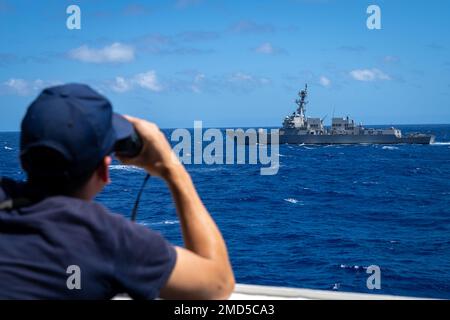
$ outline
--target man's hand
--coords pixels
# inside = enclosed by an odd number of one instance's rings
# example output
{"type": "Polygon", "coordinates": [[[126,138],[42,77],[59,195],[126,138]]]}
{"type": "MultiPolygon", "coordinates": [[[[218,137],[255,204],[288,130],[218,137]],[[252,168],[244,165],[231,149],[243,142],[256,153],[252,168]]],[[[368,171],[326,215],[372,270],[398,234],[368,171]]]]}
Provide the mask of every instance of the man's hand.
{"type": "Polygon", "coordinates": [[[180,162],[173,153],[171,147],[165,137],[156,124],[140,119],[125,115],[124,117],[131,122],[143,140],[143,148],[140,154],[134,158],[118,157],[121,162],[125,164],[138,166],[144,169],[153,176],[158,176],[166,179],[173,168],[180,166],[180,162]]]}

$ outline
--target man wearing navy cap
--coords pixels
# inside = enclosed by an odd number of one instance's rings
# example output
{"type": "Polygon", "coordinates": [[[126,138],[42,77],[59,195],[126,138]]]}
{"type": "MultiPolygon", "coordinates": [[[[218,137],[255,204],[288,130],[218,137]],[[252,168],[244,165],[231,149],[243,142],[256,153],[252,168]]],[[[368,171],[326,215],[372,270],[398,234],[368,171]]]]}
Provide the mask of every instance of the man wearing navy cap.
{"type": "Polygon", "coordinates": [[[109,299],[120,293],[126,293],[136,299],[153,299],[157,297],[172,299],[226,299],[234,288],[234,278],[225,243],[220,232],[198,195],[188,173],[176,159],[165,137],[156,125],[140,119],[115,114],[109,101],[86,85],[69,84],[45,89],[29,107],[22,122],[20,159],[27,176],[25,184],[6,179],[0,180],[0,299],[109,299]],[[136,130],[143,142],[142,149],[136,157],[118,157],[122,162],[143,168],[150,174],[164,179],[173,195],[182,229],[185,248],[172,246],[159,234],[109,211],[101,205],[92,201],[109,181],[108,167],[117,142],[131,136],[136,130]],[[76,286],[70,285],[71,270],[77,271],[80,279],[76,286]]]}

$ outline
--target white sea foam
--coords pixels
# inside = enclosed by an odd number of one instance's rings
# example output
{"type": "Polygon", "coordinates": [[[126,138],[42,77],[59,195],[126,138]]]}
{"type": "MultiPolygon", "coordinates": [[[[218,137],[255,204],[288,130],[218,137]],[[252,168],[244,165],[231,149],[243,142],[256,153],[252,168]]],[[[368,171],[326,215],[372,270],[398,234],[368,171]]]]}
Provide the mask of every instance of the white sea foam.
{"type": "Polygon", "coordinates": [[[4,149],[7,150],[13,150],[13,148],[6,146],[4,146],[4,149]]]}
{"type": "Polygon", "coordinates": [[[450,146],[450,142],[435,142],[431,145],[440,146],[450,146]]]}
{"type": "Polygon", "coordinates": [[[179,221],[177,220],[165,220],[163,221],[151,223],[147,224],[150,225],[168,225],[179,224],[179,221]]]}
{"type": "Polygon", "coordinates": [[[177,220],[163,220],[165,221],[153,222],[139,221],[138,223],[145,226],[149,226],[166,225],[170,225],[177,224],[180,222],[177,220]]]}
{"type": "Polygon", "coordinates": [[[196,167],[189,167],[188,171],[191,172],[209,172],[222,171],[227,169],[226,167],[222,165],[223,166],[212,166],[206,167],[202,166],[196,167]]]}
{"type": "Polygon", "coordinates": [[[361,184],[366,185],[377,185],[380,183],[377,181],[362,181],[361,184]]]}
{"type": "Polygon", "coordinates": [[[342,148],[342,145],[333,144],[330,144],[326,145],[319,145],[323,148],[329,148],[338,149],[342,148]]]}
{"type": "Polygon", "coordinates": [[[382,149],[385,150],[396,150],[400,149],[398,147],[390,146],[383,146],[382,149]]]}
{"type": "Polygon", "coordinates": [[[366,270],[367,268],[366,266],[352,265],[341,264],[340,267],[340,268],[345,269],[362,270],[366,270]]]}
{"type": "Polygon", "coordinates": [[[132,172],[139,172],[144,170],[140,168],[135,166],[119,165],[110,165],[109,168],[111,170],[118,170],[132,172]]]}
{"type": "Polygon", "coordinates": [[[294,204],[296,204],[300,202],[299,200],[292,198],[286,198],[288,199],[284,199],[284,201],[294,204]]]}

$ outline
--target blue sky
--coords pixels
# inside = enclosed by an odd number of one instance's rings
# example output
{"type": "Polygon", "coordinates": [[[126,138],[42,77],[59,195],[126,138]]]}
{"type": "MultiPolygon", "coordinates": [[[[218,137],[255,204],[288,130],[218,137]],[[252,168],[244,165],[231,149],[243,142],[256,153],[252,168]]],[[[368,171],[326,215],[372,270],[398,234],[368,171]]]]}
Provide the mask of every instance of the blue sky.
{"type": "Polygon", "coordinates": [[[131,1],[92,0],[78,1],[48,1],[0,0],[0,131],[17,130],[27,106],[43,87],[64,82],[81,82],[89,84],[110,98],[116,111],[150,119],[165,128],[192,127],[194,120],[202,120],[207,127],[278,126],[284,116],[294,110],[297,91],[307,83],[310,87],[310,102],[307,112],[311,116],[339,115],[347,115],[368,124],[450,123],[450,18],[450,2],[446,0],[414,1],[313,0],[245,1],[215,0],[131,1]],[[66,25],[66,9],[71,3],[81,7],[81,30],[67,30],[66,25]],[[366,27],[367,7],[371,4],[380,5],[382,30],[370,30],[366,27]]]}

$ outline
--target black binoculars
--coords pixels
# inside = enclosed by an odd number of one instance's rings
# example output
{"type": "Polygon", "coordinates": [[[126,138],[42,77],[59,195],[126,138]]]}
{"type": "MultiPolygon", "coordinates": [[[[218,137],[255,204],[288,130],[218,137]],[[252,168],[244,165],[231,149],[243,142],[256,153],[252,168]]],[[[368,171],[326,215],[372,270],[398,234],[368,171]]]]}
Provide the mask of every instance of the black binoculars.
{"type": "Polygon", "coordinates": [[[131,136],[128,137],[121,140],[117,141],[114,147],[114,151],[116,155],[124,157],[131,158],[136,157],[141,151],[143,147],[143,143],[142,139],[139,134],[136,130],[134,130],[131,136]]]}

